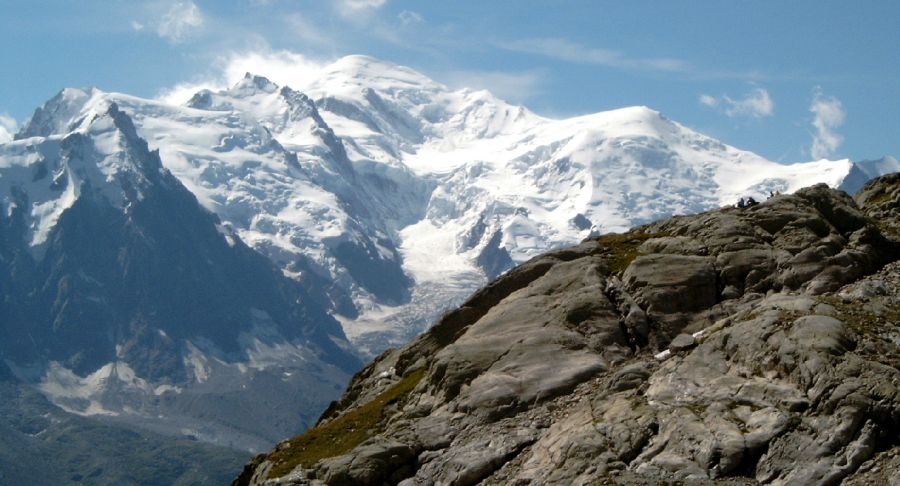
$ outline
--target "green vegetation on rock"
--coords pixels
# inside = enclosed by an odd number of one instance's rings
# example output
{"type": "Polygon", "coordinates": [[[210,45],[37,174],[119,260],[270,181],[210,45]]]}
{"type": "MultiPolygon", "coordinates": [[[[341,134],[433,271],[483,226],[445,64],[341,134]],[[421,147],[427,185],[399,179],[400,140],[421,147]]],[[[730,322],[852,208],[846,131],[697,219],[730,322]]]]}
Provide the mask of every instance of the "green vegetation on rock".
{"type": "Polygon", "coordinates": [[[609,234],[598,237],[597,239],[610,253],[609,264],[609,268],[612,273],[622,273],[640,253],[637,248],[644,242],[650,239],[661,237],[666,235],[657,233],[649,234],[645,234],[632,231],[620,234],[609,234]]]}
{"type": "Polygon", "coordinates": [[[278,477],[286,475],[297,466],[311,467],[321,459],[337,456],[348,452],[376,433],[383,418],[385,407],[404,399],[415,387],[424,376],[425,370],[421,369],[411,373],[369,402],[327,423],[309,430],[283,443],[268,458],[273,464],[271,476],[278,477]]]}
{"type": "Polygon", "coordinates": [[[856,301],[845,301],[835,296],[829,296],[821,299],[836,309],[837,317],[844,322],[857,333],[868,336],[876,336],[882,334],[884,330],[884,326],[893,323],[900,323],[900,308],[895,304],[888,304],[876,312],[868,308],[865,303],[861,304],[856,301]]]}

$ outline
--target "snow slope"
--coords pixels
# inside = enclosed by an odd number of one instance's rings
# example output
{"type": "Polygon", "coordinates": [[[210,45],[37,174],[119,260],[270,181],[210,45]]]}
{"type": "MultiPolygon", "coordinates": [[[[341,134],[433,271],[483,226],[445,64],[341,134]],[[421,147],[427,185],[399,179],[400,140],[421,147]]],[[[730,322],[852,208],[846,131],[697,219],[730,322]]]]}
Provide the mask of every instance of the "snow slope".
{"type": "Polygon", "coordinates": [[[363,56],[349,56],[326,68],[320,79],[300,89],[316,100],[323,118],[344,141],[352,160],[403,166],[435,185],[422,219],[401,229],[398,236],[405,269],[416,280],[411,303],[399,307],[376,306],[358,318],[341,320],[352,339],[378,348],[378,341],[365,339],[366,333],[401,332],[392,345],[415,334],[445,307],[433,304],[457,302],[499,272],[547,250],[577,242],[593,232],[612,232],[671,215],[696,212],[734,203],[741,197],[765,198],[772,191],[789,192],[821,181],[837,187],[853,166],[849,160],[783,165],[726,145],[687,128],[646,107],[632,107],[562,120],[549,119],[498,99],[486,91],[452,90],[410,69],[363,56]]]}
{"type": "Polygon", "coordinates": [[[485,91],[453,90],[413,70],[365,56],[347,56],[324,69],[317,80],[288,88],[250,74],[230,89],[218,92],[200,91],[184,107],[94,90],[66,90],[36,113],[18,137],[66,133],[99,104],[114,102],[133,117],[140,134],[159,152],[164,165],[223,220],[223,232],[233,231],[328,303],[362,353],[373,353],[411,338],[444,310],[504,270],[546,250],[577,242],[589,234],[616,231],[670,215],[696,212],[736,202],[741,197],[765,198],[772,191],[788,192],[819,182],[838,187],[854,167],[848,159],[783,165],[726,145],[683,126],[646,107],[631,107],[567,119],[549,119],[503,101],[485,91]]]}

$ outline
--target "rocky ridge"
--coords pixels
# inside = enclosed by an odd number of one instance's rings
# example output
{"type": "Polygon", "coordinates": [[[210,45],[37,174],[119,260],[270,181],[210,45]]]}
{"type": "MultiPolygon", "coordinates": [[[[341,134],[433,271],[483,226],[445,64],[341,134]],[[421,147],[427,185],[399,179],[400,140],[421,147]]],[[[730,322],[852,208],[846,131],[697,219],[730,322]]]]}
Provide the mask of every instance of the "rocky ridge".
{"type": "Polygon", "coordinates": [[[662,480],[740,484],[893,484],[900,481],[896,468],[900,443],[900,295],[900,174],[870,181],[854,198],[820,184],[746,208],[729,208],[652,223],[619,235],[606,235],[532,259],[491,283],[406,347],[386,352],[355,376],[344,396],[324,413],[315,429],[283,442],[248,465],[234,484],[656,484],[662,480]]]}

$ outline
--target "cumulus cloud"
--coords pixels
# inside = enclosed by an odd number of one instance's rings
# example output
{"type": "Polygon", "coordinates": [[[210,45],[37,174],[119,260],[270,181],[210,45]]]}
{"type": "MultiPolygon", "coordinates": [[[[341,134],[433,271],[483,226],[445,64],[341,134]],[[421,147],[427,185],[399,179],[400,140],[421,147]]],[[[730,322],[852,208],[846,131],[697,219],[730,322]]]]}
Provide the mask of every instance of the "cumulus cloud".
{"type": "Polygon", "coordinates": [[[524,101],[539,93],[544,78],[540,73],[534,72],[473,71],[454,71],[446,74],[446,78],[449,85],[458,88],[466,87],[476,89],[486,89],[502,99],[518,102],[524,101]]]}
{"type": "Polygon", "coordinates": [[[1,113],[0,116],[0,143],[8,142],[12,140],[14,135],[18,129],[18,125],[15,119],[5,113],[1,113]]]}
{"type": "Polygon", "coordinates": [[[737,117],[742,116],[746,117],[759,118],[774,115],[775,104],[768,91],[762,88],[754,88],[742,98],[734,99],[726,95],[718,98],[707,94],[702,94],[699,98],[699,102],[704,105],[721,110],[725,114],[730,117],[737,117]]]}
{"type": "Polygon", "coordinates": [[[316,60],[295,52],[282,50],[278,51],[265,51],[234,53],[224,56],[216,61],[214,70],[211,74],[202,79],[180,84],[164,90],[156,98],[171,104],[182,104],[198,91],[204,89],[217,90],[224,89],[236,83],[247,73],[265,76],[277,84],[303,90],[314,80],[318,78],[322,69],[329,62],[324,60],[316,60]]]}
{"type": "Polygon", "coordinates": [[[846,117],[842,104],[836,97],[824,95],[821,89],[817,87],[814,92],[814,97],[809,109],[814,115],[812,124],[815,130],[810,151],[812,156],[817,159],[829,157],[839,148],[843,141],[843,137],[835,131],[842,125],[846,117]]]}
{"type": "Polygon", "coordinates": [[[179,43],[184,41],[204,24],[204,16],[200,9],[194,2],[190,1],[179,1],[172,4],[156,25],[156,31],[159,36],[173,43],[179,43]]]}

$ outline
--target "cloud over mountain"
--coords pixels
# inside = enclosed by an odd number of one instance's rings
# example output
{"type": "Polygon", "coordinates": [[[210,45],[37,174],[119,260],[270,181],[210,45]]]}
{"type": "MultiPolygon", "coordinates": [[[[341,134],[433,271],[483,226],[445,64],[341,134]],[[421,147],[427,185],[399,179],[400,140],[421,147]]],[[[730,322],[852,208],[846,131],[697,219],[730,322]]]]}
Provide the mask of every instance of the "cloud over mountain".
{"type": "Polygon", "coordinates": [[[840,100],[833,96],[825,96],[820,87],[815,89],[813,100],[809,109],[814,115],[812,124],[815,129],[810,153],[815,158],[825,158],[833,155],[843,142],[843,136],[835,131],[842,126],[846,117],[846,113],[840,100]]]}
{"type": "Polygon", "coordinates": [[[13,136],[17,130],[17,123],[15,119],[6,114],[0,114],[0,143],[4,143],[12,140],[13,136]]]}
{"type": "Polygon", "coordinates": [[[706,94],[701,95],[699,98],[700,103],[704,105],[718,110],[730,117],[747,117],[758,118],[770,116],[774,114],[775,104],[767,90],[762,88],[754,88],[742,98],[734,99],[727,95],[716,97],[706,94]]]}

